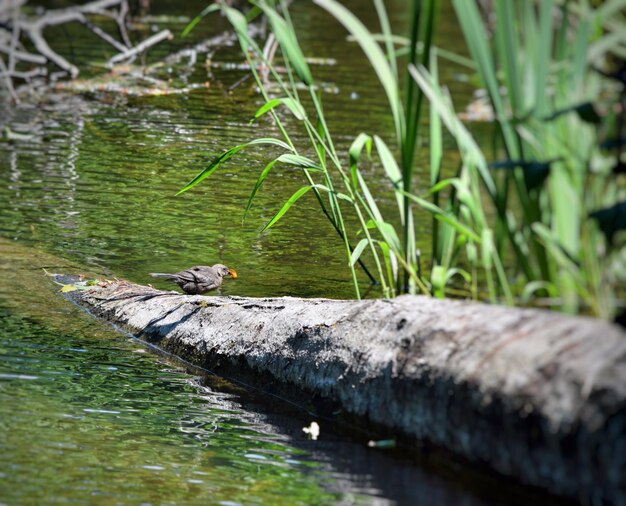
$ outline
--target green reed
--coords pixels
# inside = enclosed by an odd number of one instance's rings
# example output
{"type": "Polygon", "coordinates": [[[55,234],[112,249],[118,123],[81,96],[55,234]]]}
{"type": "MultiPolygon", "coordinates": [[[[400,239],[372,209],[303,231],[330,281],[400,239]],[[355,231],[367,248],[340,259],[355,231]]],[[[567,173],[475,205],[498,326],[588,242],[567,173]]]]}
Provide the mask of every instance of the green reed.
{"type": "Polygon", "coordinates": [[[580,2],[494,0],[497,19],[491,40],[474,0],[452,0],[472,59],[456,56],[433,46],[438,0],[414,0],[410,5],[412,22],[407,38],[393,34],[382,0],[373,0],[380,21],[381,33],[371,33],[355,15],[335,0],[313,0],[341,23],[364,52],[386,96],[393,121],[397,156],[381,136],[359,133],[346,154],[338,152],[325,119],[321,95],[299,44],[285,3],[258,0],[247,17],[225,4],[209,6],[188,28],[209,12],[220,9],[235,29],[254,78],[265,102],[254,118],[270,113],[282,138],[259,138],[225,151],[180,191],[191,189],[239,151],[254,144],[272,144],[283,151],[262,170],[245,207],[246,213],[273,166],[280,163],[299,168],[306,182],[282,206],[263,229],[271,227],[302,197],[311,192],[343,242],[356,296],[361,297],[356,269],[360,264],[372,281],[379,282],[386,298],[403,292],[431,294],[439,297],[455,294],[510,304],[541,303],[573,313],[582,307],[601,317],[611,317],[616,304],[615,288],[621,279],[617,273],[626,261],[622,249],[608,246],[590,213],[625,198],[609,171],[612,158],[598,148],[604,127],[585,120],[580,104],[595,104],[606,89],[606,81],[589,68],[588,60],[601,61],[613,48],[607,42],[624,28],[616,19],[615,0],[595,10],[580,2]],[[494,114],[495,142],[490,156],[479,146],[452,107],[446,88],[439,83],[438,68],[440,57],[464,65],[477,74],[488,94],[494,114]],[[397,205],[395,213],[384,216],[359,166],[374,150],[392,187],[397,205]],[[425,196],[413,194],[413,176],[424,97],[429,103],[430,190],[425,196]],[[281,74],[248,33],[248,18],[261,13],[267,17],[272,35],[279,45],[287,74],[281,74]],[[431,262],[423,268],[416,242],[416,218],[430,215],[433,223],[431,262]],[[443,127],[455,138],[461,161],[453,177],[443,178],[443,127]],[[309,145],[296,147],[282,118],[287,112],[291,130],[294,122],[306,130],[309,145]],[[347,216],[359,223],[357,231],[347,229],[347,216]],[[399,55],[407,56],[407,68],[399,68],[399,55]],[[267,69],[267,77],[260,76],[259,68],[267,69]]]}
{"type": "MultiPolygon", "coordinates": [[[[246,206],[246,211],[272,168],[278,163],[289,164],[302,170],[306,183],[289,198],[263,229],[271,228],[303,195],[313,192],[321,209],[341,238],[344,245],[356,295],[361,296],[355,267],[360,263],[372,281],[380,283],[384,295],[390,297],[401,291],[430,293],[430,289],[419,273],[419,254],[416,247],[414,218],[409,194],[423,93],[406,72],[399,73],[391,29],[383,3],[379,0],[374,1],[380,20],[386,51],[382,50],[374,34],[368,31],[357,17],[335,0],[315,0],[316,4],[327,11],[343,24],[366,54],[386,94],[394,122],[395,140],[401,152],[399,165],[387,144],[380,136],[363,134],[356,137],[346,156],[337,152],[325,118],[320,94],[299,44],[286,6],[282,3],[253,2],[254,7],[266,16],[273,36],[279,45],[287,71],[286,75],[278,73],[255,40],[248,36],[247,19],[241,12],[225,4],[208,7],[187,29],[194,27],[202,15],[220,9],[235,29],[254,78],[265,102],[254,117],[271,114],[282,135],[281,139],[259,139],[234,147],[223,153],[181,190],[186,191],[210,175],[224,162],[241,150],[253,144],[272,144],[285,150],[280,156],[269,162],[261,172],[246,206]],[[386,175],[392,182],[397,201],[397,215],[390,218],[382,215],[365,179],[358,168],[363,153],[370,155],[374,147],[377,151],[386,175]],[[286,110],[306,131],[310,145],[303,147],[295,146],[278,110],[286,110]],[[358,233],[346,229],[346,213],[356,217],[359,227],[358,233]],[[367,269],[361,256],[367,250],[374,265],[374,274],[367,269]],[[259,74],[258,68],[267,68],[271,84],[259,74]],[[277,97],[270,94],[270,89],[279,89],[282,96],[277,97]],[[397,231],[391,222],[400,222],[402,229],[397,231]],[[304,156],[302,152],[315,154],[314,159],[304,156]]],[[[432,38],[437,0],[413,3],[414,22],[411,27],[410,47],[428,47],[432,38]]],[[[411,51],[410,62],[428,64],[422,60],[424,52],[411,51]]]]}
{"type": "MultiPolygon", "coordinates": [[[[429,98],[431,105],[456,140],[463,161],[459,176],[450,180],[444,186],[454,185],[455,216],[482,238],[480,253],[468,249],[464,263],[482,264],[490,299],[522,304],[545,300],[549,306],[573,313],[583,310],[604,318],[612,317],[617,304],[616,295],[625,267],[624,249],[610,243],[591,217],[597,209],[610,208],[626,196],[610,169],[617,159],[600,148],[602,139],[609,135],[608,125],[613,122],[617,93],[599,73],[590,68],[590,61],[603,65],[611,53],[623,54],[625,45],[613,44],[617,33],[625,33],[624,15],[616,16],[617,5],[626,6],[626,2],[614,1],[594,10],[584,2],[543,0],[539,2],[495,0],[496,21],[491,39],[474,1],[452,0],[481,85],[486,89],[494,115],[495,141],[488,166],[485,151],[478,147],[456,115],[434,72],[411,65],[410,73],[429,98]],[[603,119],[595,113],[596,104],[607,109],[607,118],[603,119]],[[461,196],[460,191],[473,195],[471,200],[461,196]],[[492,219],[484,221],[485,215],[494,215],[492,219]],[[489,197],[487,203],[480,196],[485,194],[489,197]],[[482,191],[478,194],[474,187],[479,185],[482,191]]],[[[439,276],[445,278],[446,269],[458,269],[458,262],[441,262],[439,276]]],[[[431,121],[431,140],[441,136],[436,121],[431,121]]],[[[448,258],[460,253],[448,240],[448,258]]],[[[437,193],[442,189],[441,183],[432,189],[437,193]]]]}

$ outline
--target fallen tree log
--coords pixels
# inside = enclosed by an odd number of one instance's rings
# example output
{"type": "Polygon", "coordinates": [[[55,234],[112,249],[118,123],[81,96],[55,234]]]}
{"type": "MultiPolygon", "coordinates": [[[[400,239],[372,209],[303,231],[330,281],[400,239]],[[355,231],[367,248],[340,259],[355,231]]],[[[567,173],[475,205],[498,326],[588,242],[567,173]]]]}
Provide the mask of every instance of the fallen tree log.
{"type": "Polygon", "coordinates": [[[327,398],[340,404],[345,411],[410,437],[442,447],[525,483],[561,496],[596,504],[623,504],[626,500],[626,335],[622,329],[605,322],[539,310],[521,310],[454,300],[439,300],[418,296],[403,296],[393,300],[340,301],[323,299],[218,297],[190,296],[122,282],[68,293],[73,300],[95,314],[196,365],[219,372],[287,387],[302,399],[327,398]]]}

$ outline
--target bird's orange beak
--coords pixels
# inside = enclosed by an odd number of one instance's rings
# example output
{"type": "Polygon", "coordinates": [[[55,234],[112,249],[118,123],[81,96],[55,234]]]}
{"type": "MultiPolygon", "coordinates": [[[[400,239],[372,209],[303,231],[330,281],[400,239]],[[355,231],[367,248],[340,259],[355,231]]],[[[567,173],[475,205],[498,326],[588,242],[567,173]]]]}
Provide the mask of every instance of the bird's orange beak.
{"type": "Polygon", "coordinates": [[[230,267],[228,270],[232,278],[235,279],[237,278],[237,273],[234,269],[230,269],[230,267]]]}

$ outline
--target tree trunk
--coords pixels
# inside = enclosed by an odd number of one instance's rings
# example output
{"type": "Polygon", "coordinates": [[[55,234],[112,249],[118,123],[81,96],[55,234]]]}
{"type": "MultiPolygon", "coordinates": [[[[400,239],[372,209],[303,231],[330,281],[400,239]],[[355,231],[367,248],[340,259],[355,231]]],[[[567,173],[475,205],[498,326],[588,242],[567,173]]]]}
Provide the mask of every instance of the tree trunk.
{"type": "Polygon", "coordinates": [[[500,473],[558,495],[597,504],[626,502],[626,335],[622,329],[605,322],[539,310],[525,310],[454,300],[442,300],[408,295],[392,300],[349,301],[316,299],[188,296],[121,282],[102,288],[71,292],[70,297],[96,315],[121,326],[140,337],[196,365],[277,388],[308,400],[323,398],[339,403],[344,410],[403,435],[443,447],[473,461],[483,463],[500,473]]]}

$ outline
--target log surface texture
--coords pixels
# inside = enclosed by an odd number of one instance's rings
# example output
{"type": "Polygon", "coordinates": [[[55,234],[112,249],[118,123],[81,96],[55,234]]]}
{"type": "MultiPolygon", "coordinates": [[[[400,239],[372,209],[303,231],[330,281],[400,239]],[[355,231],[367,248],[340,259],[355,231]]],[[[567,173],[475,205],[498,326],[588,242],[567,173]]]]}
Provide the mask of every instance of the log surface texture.
{"type": "Polygon", "coordinates": [[[442,447],[529,485],[536,486],[559,496],[594,504],[626,504],[626,333],[617,326],[588,318],[570,317],[548,311],[508,308],[456,300],[441,300],[409,295],[392,300],[341,301],[324,299],[213,297],[184,295],[125,283],[68,294],[91,312],[196,365],[243,378],[264,378],[293,388],[304,399],[321,396],[339,403],[343,410],[400,433],[442,447]]]}

